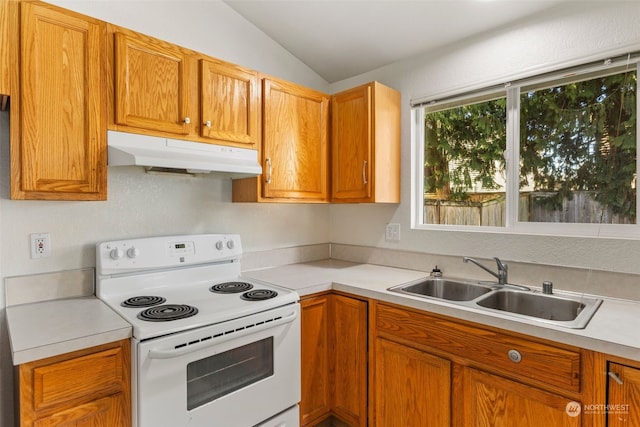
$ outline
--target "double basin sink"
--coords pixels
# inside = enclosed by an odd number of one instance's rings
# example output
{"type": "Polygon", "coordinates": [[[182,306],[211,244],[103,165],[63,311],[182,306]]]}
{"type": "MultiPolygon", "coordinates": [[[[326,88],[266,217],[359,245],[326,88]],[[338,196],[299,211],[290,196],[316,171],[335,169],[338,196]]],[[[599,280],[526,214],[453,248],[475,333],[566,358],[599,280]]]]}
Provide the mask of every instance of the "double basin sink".
{"type": "Polygon", "coordinates": [[[389,288],[390,291],[431,299],[442,300],[458,305],[475,308],[489,312],[496,312],[523,319],[576,329],[581,329],[585,327],[600,305],[601,299],[553,294],[543,294],[518,285],[499,285],[495,283],[477,282],[439,277],[427,277],[419,280],[389,288]]]}

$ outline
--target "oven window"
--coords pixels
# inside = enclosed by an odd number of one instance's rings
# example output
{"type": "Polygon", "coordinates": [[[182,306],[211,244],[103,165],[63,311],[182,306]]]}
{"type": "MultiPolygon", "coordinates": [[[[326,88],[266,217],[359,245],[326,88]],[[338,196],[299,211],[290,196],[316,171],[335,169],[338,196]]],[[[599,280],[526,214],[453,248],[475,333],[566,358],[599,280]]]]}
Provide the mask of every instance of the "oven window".
{"type": "Polygon", "coordinates": [[[191,410],[263,379],[273,375],[274,370],[273,357],[273,336],[265,339],[187,364],[187,409],[191,410]]]}

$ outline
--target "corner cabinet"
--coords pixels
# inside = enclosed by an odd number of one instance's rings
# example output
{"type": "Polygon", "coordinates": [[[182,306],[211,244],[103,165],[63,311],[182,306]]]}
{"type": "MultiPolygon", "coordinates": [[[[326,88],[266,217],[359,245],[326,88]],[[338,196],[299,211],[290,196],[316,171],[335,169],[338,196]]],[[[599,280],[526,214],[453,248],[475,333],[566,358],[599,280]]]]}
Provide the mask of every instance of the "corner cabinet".
{"type": "Polygon", "coordinates": [[[17,93],[11,94],[11,199],[68,200],[106,200],[107,147],[106,134],[106,23],[95,19],[40,2],[22,2],[20,6],[20,79],[17,93]]]}
{"type": "Polygon", "coordinates": [[[314,422],[324,420],[330,415],[331,407],[331,392],[329,360],[331,356],[330,352],[331,336],[330,304],[331,294],[326,294],[319,296],[305,297],[301,298],[301,379],[300,426],[313,426],[314,422]]]}
{"type": "Polygon", "coordinates": [[[129,339],[24,364],[16,368],[19,382],[19,418],[21,427],[72,426],[97,427],[108,426],[118,426],[125,427],[131,425],[130,373],[130,347],[129,339]]]}
{"type": "Polygon", "coordinates": [[[271,78],[265,78],[262,82],[262,98],[263,102],[262,121],[262,145],[260,150],[263,172],[261,177],[233,181],[233,202],[306,202],[311,203],[328,202],[328,157],[329,95],[292,83],[271,78]]]}
{"type": "Polygon", "coordinates": [[[377,82],[373,82],[336,94],[332,96],[332,201],[344,203],[353,202],[400,203],[400,93],[377,82]]]}
{"type": "Polygon", "coordinates": [[[367,427],[367,349],[368,345],[367,330],[367,322],[368,302],[345,295],[326,293],[301,299],[302,345],[301,355],[302,363],[302,399],[300,405],[300,426],[314,426],[332,417],[347,425],[354,427],[367,427]]]}

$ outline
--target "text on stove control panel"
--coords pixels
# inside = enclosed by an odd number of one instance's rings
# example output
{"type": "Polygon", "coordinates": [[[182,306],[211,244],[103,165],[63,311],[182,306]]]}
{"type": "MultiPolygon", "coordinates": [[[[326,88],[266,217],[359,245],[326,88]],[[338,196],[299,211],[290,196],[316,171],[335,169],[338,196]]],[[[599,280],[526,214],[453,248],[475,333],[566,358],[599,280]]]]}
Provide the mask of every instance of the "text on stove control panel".
{"type": "Polygon", "coordinates": [[[231,234],[207,234],[202,235],[167,236],[104,242],[97,245],[98,254],[96,267],[99,275],[106,275],[122,273],[143,269],[166,268],[187,265],[226,261],[238,259],[242,253],[240,236],[231,234]]]}

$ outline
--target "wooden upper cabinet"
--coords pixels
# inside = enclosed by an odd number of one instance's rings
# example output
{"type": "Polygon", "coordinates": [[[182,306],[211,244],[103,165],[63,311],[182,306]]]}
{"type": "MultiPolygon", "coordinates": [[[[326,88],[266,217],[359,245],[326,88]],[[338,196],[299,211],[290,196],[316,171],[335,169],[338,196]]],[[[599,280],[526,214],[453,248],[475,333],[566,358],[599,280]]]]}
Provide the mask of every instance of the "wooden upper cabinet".
{"type": "Polygon", "coordinates": [[[270,79],[264,79],[263,152],[263,196],[269,198],[286,198],[323,201],[327,199],[328,181],[328,150],[329,96],[319,92],[292,83],[270,79]]]}
{"type": "Polygon", "coordinates": [[[201,136],[215,140],[234,142],[254,147],[259,143],[259,89],[257,72],[217,60],[209,59],[200,59],[200,70],[201,94],[200,100],[201,112],[201,136]]]}
{"type": "Polygon", "coordinates": [[[188,54],[179,47],[169,43],[140,34],[122,30],[115,33],[115,67],[114,71],[115,97],[115,124],[155,132],[159,131],[184,136],[190,132],[192,121],[196,119],[189,110],[188,54]]]}
{"type": "Polygon", "coordinates": [[[14,38],[15,34],[11,30],[16,28],[17,20],[15,13],[17,9],[16,3],[11,4],[8,0],[0,0],[0,111],[6,108],[7,95],[11,95],[11,81],[13,69],[17,67],[11,65],[17,62],[13,58],[14,53],[12,45],[16,43],[14,38]]]}
{"type": "Polygon", "coordinates": [[[106,65],[106,24],[98,20],[40,2],[20,2],[20,80],[18,97],[13,96],[11,120],[11,198],[16,199],[93,200],[106,200],[106,94],[105,87],[106,65]]]}
{"type": "Polygon", "coordinates": [[[332,99],[332,202],[367,202],[400,203],[400,93],[377,82],[373,82],[333,95],[332,99]]]}
{"type": "Polygon", "coordinates": [[[323,93],[293,83],[266,77],[262,82],[263,86],[262,97],[263,102],[262,115],[262,137],[261,154],[263,173],[261,177],[233,181],[233,202],[326,202],[328,198],[328,165],[329,107],[330,97],[323,93]]]}

